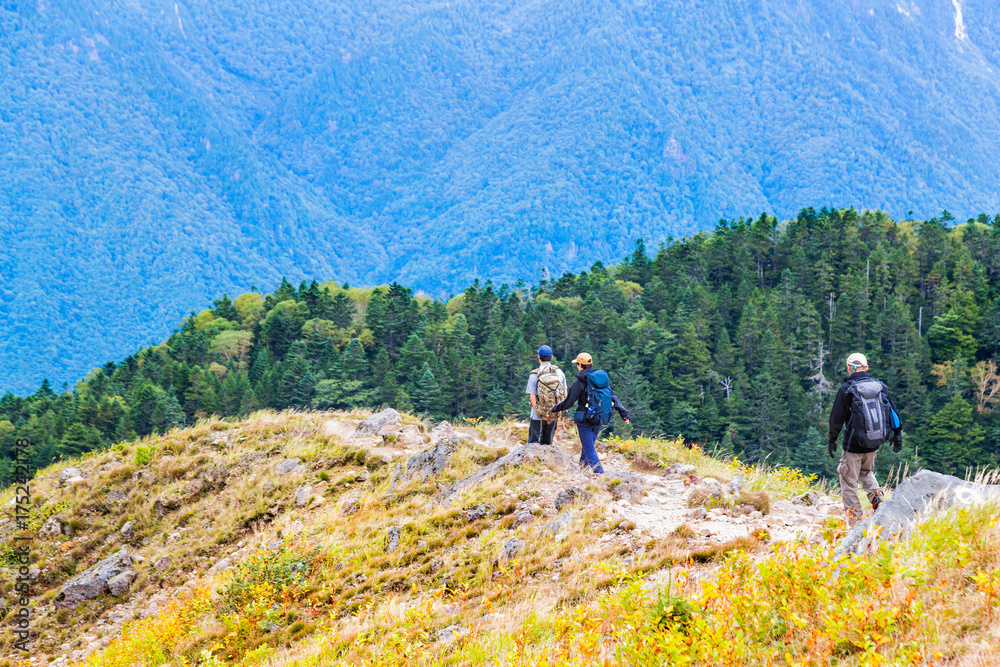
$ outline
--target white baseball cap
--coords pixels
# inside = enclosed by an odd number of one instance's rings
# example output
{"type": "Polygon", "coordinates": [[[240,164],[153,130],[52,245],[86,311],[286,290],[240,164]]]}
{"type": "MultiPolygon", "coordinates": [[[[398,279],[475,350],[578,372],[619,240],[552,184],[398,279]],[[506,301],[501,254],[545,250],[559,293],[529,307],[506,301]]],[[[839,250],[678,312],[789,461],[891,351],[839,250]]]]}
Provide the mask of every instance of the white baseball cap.
{"type": "Polygon", "coordinates": [[[869,366],[866,358],[863,354],[859,353],[853,353],[847,358],[846,362],[848,366],[855,366],[859,368],[869,366]]]}

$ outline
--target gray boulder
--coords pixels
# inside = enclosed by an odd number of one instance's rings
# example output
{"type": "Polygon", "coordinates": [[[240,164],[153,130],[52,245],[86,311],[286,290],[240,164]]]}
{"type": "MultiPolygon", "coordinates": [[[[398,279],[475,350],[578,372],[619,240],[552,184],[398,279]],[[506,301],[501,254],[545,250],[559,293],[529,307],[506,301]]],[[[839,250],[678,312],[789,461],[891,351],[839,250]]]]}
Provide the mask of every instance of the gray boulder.
{"type": "Polygon", "coordinates": [[[451,424],[446,421],[442,421],[430,431],[431,438],[435,440],[450,440],[456,437],[456,434],[451,424]]]}
{"type": "Polygon", "coordinates": [[[741,493],[746,481],[746,474],[740,473],[735,478],[725,485],[725,492],[732,495],[737,496],[741,493]]]}
{"type": "Polygon", "coordinates": [[[866,552],[874,542],[892,539],[904,539],[909,535],[914,524],[931,514],[953,507],[980,503],[990,499],[1000,497],[1000,485],[987,485],[971,482],[925,469],[904,480],[894,491],[891,498],[885,500],[872,516],[858,523],[845,537],[835,552],[836,555],[858,555],[866,552]]]}
{"type": "Polygon", "coordinates": [[[626,500],[631,503],[638,503],[643,499],[644,493],[644,488],[639,482],[627,481],[615,486],[612,491],[612,494],[615,499],[626,500]]]}
{"type": "Polygon", "coordinates": [[[537,518],[531,511],[524,509],[526,510],[516,510],[512,516],[514,520],[511,525],[512,528],[516,528],[534,522],[537,518]]]}
{"type": "Polygon", "coordinates": [[[504,545],[501,551],[500,558],[508,561],[516,557],[516,556],[524,546],[524,542],[515,537],[509,539],[504,545]]]}
{"type": "Polygon", "coordinates": [[[568,508],[563,510],[556,518],[545,526],[545,531],[554,535],[565,533],[575,520],[577,515],[573,510],[568,508]]]}
{"type": "Polygon", "coordinates": [[[484,503],[480,503],[464,511],[468,522],[474,522],[485,518],[493,514],[494,510],[492,506],[484,503]]]}
{"type": "Polygon", "coordinates": [[[418,476],[422,482],[446,469],[452,456],[459,447],[460,442],[456,437],[449,440],[442,440],[432,448],[419,453],[411,457],[407,462],[406,471],[403,476],[403,481],[418,476]]]}
{"type": "Polygon", "coordinates": [[[401,471],[401,467],[399,463],[395,463],[392,467],[390,475],[390,479],[388,489],[389,493],[394,490],[398,484],[401,471]]]}
{"type": "Polygon", "coordinates": [[[157,570],[162,571],[168,570],[171,564],[171,559],[168,555],[164,555],[155,562],[154,566],[157,570]]]}
{"type": "Polygon", "coordinates": [[[168,513],[176,510],[181,507],[181,503],[180,499],[174,496],[168,496],[164,497],[158,497],[153,501],[152,511],[155,517],[161,517],[168,513]]]}
{"type": "Polygon", "coordinates": [[[303,507],[307,505],[312,495],[312,487],[309,485],[301,485],[296,490],[294,503],[298,507],[303,507]]]}
{"type": "Polygon", "coordinates": [[[131,584],[137,576],[135,572],[131,570],[127,570],[111,578],[107,582],[107,587],[110,594],[116,597],[123,595],[128,592],[131,584]]]}
{"type": "Polygon", "coordinates": [[[74,608],[82,602],[93,599],[107,590],[109,580],[125,572],[132,571],[132,558],[126,551],[122,549],[66,582],[54,599],[55,606],[62,608],[74,608]]]}
{"type": "Polygon", "coordinates": [[[229,556],[221,560],[211,567],[208,571],[209,574],[212,574],[224,571],[230,569],[232,566],[232,560],[229,556]]]}
{"type": "Polygon", "coordinates": [[[391,526],[387,532],[387,552],[392,553],[398,549],[400,538],[400,529],[396,526],[391,526]]]}
{"type": "Polygon", "coordinates": [[[120,528],[120,533],[125,540],[131,540],[135,535],[135,527],[133,521],[128,521],[120,528]]]}
{"type": "Polygon", "coordinates": [[[85,477],[82,471],[76,467],[68,467],[61,472],[58,482],[60,486],[66,484],[68,480],[75,478],[81,478],[85,477]]]}
{"type": "Polygon", "coordinates": [[[816,492],[809,491],[797,496],[793,496],[791,499],[792,504],[801,505],[811,507],[815,507],[819,505],[820,497],[816,492]]]}
{"type": "Polygon", "coordinates": [[[697,470],[696,466],[687,464],[678,463],[671,464],[667,469],[667,472],[681,475],[685,475],[693,473],[697,470]]]}
{"type": "Polygon", "coordinates": [[[395,410],[390,407],[380,412],[370,416],[363,421],[358,427],[358,432],[367,435],[385,435],[392,432],[401,430],[400,414],[395,410]]]}
{"type": "Polygon", "coordinates": [[[397,438],[397,443],[405,447],[413,447],[423,445],[427,443],[429,439],[421,430],[417,425],[408,425],[403,427],[397,438]]]}
{"type": "Polygon", "coordinates": [[[39,530],[38,535],[42,538],[47,538],[57,536],[62,533],[61,523],[58,517],[54,516],[48,519],[39,530]]]}
{"type": "Polygon", "coordinates": [[[275,474],[284,474],[304,472],[307,466],[301,465],[301,461],[298,457],[293,459],[287,459],[275,468],[275,474]]]}
{"type": "Polygon", "coordinates": [[[705,477],[700,481],[699,486],[712,490],[722,490],[722,483],[717,479],[713,477],[705,477]]]}
{"type": "Polygon", "coordinates": [[[592,499],[592,494],[588,491],[575,487],[570,487],[559,492],[556,497],[554,503],[556,510],[560,511],[565,507],[571,505],[579,500],[585,503],[592,499]]]}
{"type": "Polygon", "coordinates": [[[459,625],[451,625],[438,631],[438,641],[444,643],[449,643],[454,641],[469,633],[469,630],[459,625]]]}

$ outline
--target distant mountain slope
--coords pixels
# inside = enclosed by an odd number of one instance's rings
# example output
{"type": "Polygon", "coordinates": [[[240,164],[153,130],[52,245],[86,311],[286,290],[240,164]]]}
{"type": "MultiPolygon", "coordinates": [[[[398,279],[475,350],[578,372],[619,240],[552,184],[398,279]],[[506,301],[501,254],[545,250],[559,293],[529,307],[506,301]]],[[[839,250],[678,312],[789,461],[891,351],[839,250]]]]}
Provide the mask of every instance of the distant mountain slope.
{"type": "Polygon", "coordinates": [[[505,280],[534,277],[544,265],[555,273],[622,257],[640,234],[654,242],[707,227],[720,217],[772,211],[785,218],[805,204],[852,205],[927,216],[948,208],[961,218],[1000,208],[1000,107],[1000,17],[988,2],[854,0],[846,4],[803,0],[747,4],[721,0],[682,3],[478,1],[440,3],[220,0],[214,3],[98,0],[4,0],[0,8],[0,386],[26,392],[44,377],[70,381],[123,348],[161,339],[172,322],[222,290],[274,285],[282,274],[373,283],[397,278],[441,295],[477,276],[505,280]]]}

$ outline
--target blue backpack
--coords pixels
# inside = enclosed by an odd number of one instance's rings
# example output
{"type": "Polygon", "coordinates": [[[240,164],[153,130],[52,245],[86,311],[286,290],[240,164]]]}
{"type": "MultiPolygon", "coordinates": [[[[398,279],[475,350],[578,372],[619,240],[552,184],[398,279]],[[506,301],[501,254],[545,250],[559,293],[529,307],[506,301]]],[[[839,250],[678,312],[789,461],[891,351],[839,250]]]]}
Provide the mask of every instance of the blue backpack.
{"type": "Polygon", "coordinates": [[[595,426],[608,424],[612,418],[613,404],[613,398],[607,373],[602,370],[594,370],[586,375],[587,386],[588,404],[586,411],[586,422],[595,426]]]}

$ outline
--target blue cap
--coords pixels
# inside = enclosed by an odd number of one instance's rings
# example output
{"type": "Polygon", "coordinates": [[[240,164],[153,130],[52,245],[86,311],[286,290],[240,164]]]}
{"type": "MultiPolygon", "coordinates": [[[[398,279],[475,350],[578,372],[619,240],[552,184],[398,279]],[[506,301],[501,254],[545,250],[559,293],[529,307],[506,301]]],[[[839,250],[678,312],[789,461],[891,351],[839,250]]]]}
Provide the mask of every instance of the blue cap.
{"type": "Polygon", "coordinates": [[[553,356],[553,352],[551,348],[547,345],[542,345],[538,350],[538,356],[542,358],[550,358],[553,356]]]}

